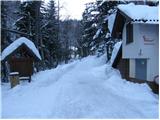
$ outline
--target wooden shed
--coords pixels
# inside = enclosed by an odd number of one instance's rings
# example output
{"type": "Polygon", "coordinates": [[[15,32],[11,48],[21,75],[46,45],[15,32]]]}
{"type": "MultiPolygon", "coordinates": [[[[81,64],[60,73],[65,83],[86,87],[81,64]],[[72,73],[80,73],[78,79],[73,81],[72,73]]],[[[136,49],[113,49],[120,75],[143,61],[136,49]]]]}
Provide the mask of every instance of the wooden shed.
{"type": "Polygon", "coordinates": [[[41,60],[41,57],[37,48],[35,47],[34,43],[30,40],[24,37],[22,37],[16,40],[3,50],[1,56],[1,62],[4,63],[5,63],[8,73],[14,72],[18,72],[19,74],[20,79],[28,79],[30,83],[31,77],[31,76],[33,73],[34,67],[33,69],[34,63],[41,60]]]}

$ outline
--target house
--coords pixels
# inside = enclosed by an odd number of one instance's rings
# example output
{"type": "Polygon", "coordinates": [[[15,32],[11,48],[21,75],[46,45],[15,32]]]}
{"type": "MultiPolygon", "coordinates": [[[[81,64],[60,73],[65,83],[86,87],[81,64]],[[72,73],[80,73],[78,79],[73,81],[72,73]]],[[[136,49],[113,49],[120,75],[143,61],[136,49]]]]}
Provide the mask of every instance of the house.
{"type": "Polygon", "coordinates": [[[24,37],[22,37],[16,40],[3,50],[1,54],[1,62],[6,65],[5,66],[8,72],[5,73],[9,73],[5,76],[8,76],[8,74],[13,72],[17,72],[19,73],[20,79],[28,79],[29,81],[31,80],[31,76],[33,73],[34,62],[41,60],[41,56],[40,56],[39,52],[35,46],[33,42],[28,39],[24,37]]]}
{"type": "MultiPolygon", "coordinates": [[[[122,40],[122,48],[118,50],[122,52],[122,54],[116,57],[120,59],[121,58],[127,60],[128,60],[129,68],[128,73],[128,78],[137,80],[138,81],[148,81],[152,82],[155,81],[159,84],[157,80],[158,80],[159,74],[159,58],[158,60],[159,52],[159,25],[158,10],[158,6],[137,5],[130,3],[131,4],[123,5],[118,5],[118,9],[115,18],[111,34],[114,39],[117,39],[122,40]]],[[[116,61],[120,61],[115,59],[116,60],[112,66],[117,67],[118,63],[116,65],[116,61]]]]}

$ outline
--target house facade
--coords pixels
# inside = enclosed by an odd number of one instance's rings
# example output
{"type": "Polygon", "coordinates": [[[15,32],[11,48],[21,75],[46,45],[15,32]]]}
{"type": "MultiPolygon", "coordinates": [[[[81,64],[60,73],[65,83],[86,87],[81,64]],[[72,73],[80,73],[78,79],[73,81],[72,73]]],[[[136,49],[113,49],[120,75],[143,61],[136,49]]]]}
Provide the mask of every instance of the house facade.
{"type": "Polygon", "coordinates": [[[117,13],[115,19],[112,32],[112,37],[117,39],[117,38],[122,40],[122,59],[128,59],[129,61],[129,78],[132,78],[140,80],[155,81],[159,76],[159,24],[158,11],[158,7],[156,6],[139,5],[135,5],[132,3],[130,4],[124,5],[120,5],[119,4],[117,13]]]}
{"type": "Polygon", "coordinates": [[[122,36],[123,43],[122,48],[122,58],[129,59],[130,68],[129,71],[129,77],[139,79],[141,80],[154,81],[154,80],[159,74],[159,51],[159,28],[158,24],[146,24],[136,23],[128,24],[132,26],[131,29],[132,33],[127,33],[130,31],[126,28],[128,27],[126,23],[125,23],[122,36]],[[128,39],[126,39],[130,37],[132,38],[128,39]],[[126,31],[128,30],[128,32],[126,31]],[[131,39],[133,40],[130,40],[131,39]]]}

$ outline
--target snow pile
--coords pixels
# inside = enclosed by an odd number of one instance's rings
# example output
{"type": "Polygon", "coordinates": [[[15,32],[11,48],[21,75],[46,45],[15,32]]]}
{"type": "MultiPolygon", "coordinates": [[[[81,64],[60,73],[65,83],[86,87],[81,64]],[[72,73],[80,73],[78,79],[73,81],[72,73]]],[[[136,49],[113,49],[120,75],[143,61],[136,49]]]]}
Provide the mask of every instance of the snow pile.
{"type": "Polygon", "coordinates": [[[120,42],[118,42],[114,45],[114,49],[113,49],[111,58],[110,61],[111,66],[112,65],[115,59],[120,48],[122,44],[121,40],[120,42]]]}
{"type": "Polygon", "coordinates": [[[118,5],[118,9],[119,9],[131,18],[131,19],[136,20],[136,19],[138,20],[142,19],[145,20],[149,20],[145,22],[148,23],[154,23],[158,24],[159,22],[159,15],[158,11],[159,7],[158,6],[154,6],[140,5],[136,5],[133,3],[129,3],[131,4],[123,5],[118,5]]]}
{"type": "Polygon", "coordinates": [[[54,69],[42,71],[32,76],[32,83],[27,83],[21,84],[11,90],[8,85],[2,85],[2,117],[5,118],[158,118],[158,97],[152,93],[150,88],[145,84],[136,84],[128,82],[122,79],[118,71],[105,64],[106,56],[98,58],[94,56],[90,56],[80,60],[78,60],[66,65],[61,65],[54,69]]]}
{"type": "Polygon", "coordinates": [[[39,52],[35,46],[33,42],[26,38],[24,37],[22,37],[16,40],[12,43],[6,48],[2,51],[1,58],[1,60],[3,60],[10,54],[14,51],[20,46],[23,44],[25,44],[31,51],[32,49],[32,51],[41,61],[41,57],[39,53],[39,52]]]}

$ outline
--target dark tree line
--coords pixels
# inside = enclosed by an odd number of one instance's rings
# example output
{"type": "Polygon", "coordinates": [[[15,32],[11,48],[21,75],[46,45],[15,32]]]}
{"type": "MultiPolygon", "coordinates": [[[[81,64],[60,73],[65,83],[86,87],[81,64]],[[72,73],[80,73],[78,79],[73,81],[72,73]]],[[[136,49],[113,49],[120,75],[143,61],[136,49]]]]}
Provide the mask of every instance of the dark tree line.
{"type": "Polygon", "coordinates": [[[77,42],[81,35],[80,27],[79,28],[80,21],[67,19],[62,21],[63,20],[60,20],[59,12],[59,8],[58,4],[55,3],[55,0],[50,0],[47,4],[40,0],[38,1],[23,1],[25,2],[17,1],[1,1],[1,16],[2,24],[1,28],[2,37],[1,35],[2,46],[2,50],[15,40],[20,37],[26,37],[34,42],[41,55],[42,59],[43,60],[36,65],[41,69],[52,68],[63,62],[67,63],[69,60],[74,58],[79,53],[75,51],[77,50],[71,48],[76,48],[78,47],[77,42]],[[11,20],[10,19],[10,18],[15,18],[11,20]],[[75,55],[73,58],[73,54],[75,55]]]}
{"type": "MultiPolygon", "coordinates": [[[[83,13],[82,20],[72,20],[67,17],[64,21],[60,20],[59,12],[60,8],[58,4],[55,3],[55,0],[50,0],[47,4],[40,0],[38,1],[0,1],[1,7],[1,52],[10,44],[15,40],[20,37],[26,37],[34,42],[42,57],[42,61],[36,64],[37,68],[41,70],[53,68],[62,63],[67,63],[73,59],[76,59],[88,56],[89,55],[95,55],[99,56],[105,54],[107,54],[108,61],[110,59],[114,44],[120,40],[112,38],[108,23],[108,16],[113,15],[117,10],[117,4],[126,4],[130,2],[134,2],[136,4],[143,4],[142,1],[126,1],[128,0],[120,1],[96,0],[96,2],[88,3],[86,4],[86,8],[83,13]]],[[[155,6],[159,5],[159,1],[148,1],[144,4],[147,4],[151,6],[155,6]]],[[[3,78],[3,72],[5,72],[4,68],[4,64],[2,64],[1,69],[1,73],[3,78]]]]}
{"type": "MultiPolygon", "coordinates": [[[[126,4],[130,2],[134,2],[135,4],[139,4],[139,1],[116,1],[100,0],[96,0],[96,2],[87,3],[84,11],[82,17],[84,18],[81,20],[72,20],[67,17],[64,21],[60,20],[59,12],[60,8],[58,4],[56,4],[55,0],[50,0],[47,4],[40,0],[38,1],[1,1],[1,46],[2,50],[15,40],[22,36],[26,37],[33,41],[36,46],[40,52],[42,57],[42,61],[37,65],[40,69],[52,68],[63,62],[68,63],[72,59],[86,56],[96,54],[99,56],[107,52],[108,61],[110,59],[114,44],[118,41],[112,38],[111,33],[108,26],[108,21],[107,17],[115,13],[117,9],[117,4],[126,4]]],[[[158,5],[158,2],[148,1],[147,4],[150,5],[158,5]]]]}

